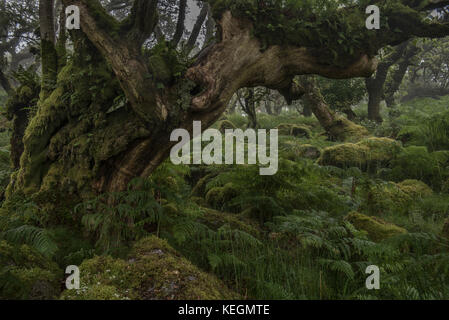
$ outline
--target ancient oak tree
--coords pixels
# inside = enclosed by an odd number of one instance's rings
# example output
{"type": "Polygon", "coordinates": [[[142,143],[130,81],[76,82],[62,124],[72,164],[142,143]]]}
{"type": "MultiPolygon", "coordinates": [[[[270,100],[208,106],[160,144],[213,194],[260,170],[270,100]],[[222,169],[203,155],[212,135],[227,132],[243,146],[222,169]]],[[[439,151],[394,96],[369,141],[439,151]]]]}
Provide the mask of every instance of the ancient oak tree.
{"type": "MultiPolygon", "coordinates": [[[[37,112],[28,125],[23,138],[24,150],[20,160],[20,169],[13,174],[7,193],[46,194],[45,200],[53,199],[56,191],[72,198],[125,189],[132,178],[149,175],[168,155],[171,147],[170,134],[175,128],[184,128],[190,131],[194,120],[201,121],[203,130],[214,123],[224,111],[233,94],[240,88],[260,86],[280,91],[288,100],[307,93],[307,99],[320,103],[320,96],[313,88],[313,81],[296,82],[296,75],[319,75],[331,78],[369,77],[377,68],[376,53],[386,45],[397,45],[415,37],[442,37],[449,34],[449,24],[425,19],[425,13],[432,9],[446,5],[448,1],[419,1],[399,0],[381,1],[327,1],[327,6],[317,11],[312,1],[213,0],[202,3],[209,6],[202,14],[213,14],[217,29],[215,39],[196,55],[187,57],[182,54],[178,44],[182,26],[181,21],[172,40],[158,34],[158,44],[151,47],[143,45],[158,29],[158,0],[135,0],[128,16],[120,21],[109,15],[98,0],[63,0],[64,6],[75,5],[80,8],[81,30],[69,30],[74,52],[65,64],[58,63],[59,56],[55,52],[56,42],[48,21],[49,13],[44,0],[41,7],[41,33],[44,79],[37,112]],[[377,4],[382,12],[380,30],[368,30],[365,25],[367,4],[377,4]]],[[[338,120],[330,116],[321,120],[330,128],[338,133],[338,120]]],[[[179,19],[185,19],[184,13],[180,12],[179,19]]],[[[180,1],[184,11],[185,1],[180,1]]]]}

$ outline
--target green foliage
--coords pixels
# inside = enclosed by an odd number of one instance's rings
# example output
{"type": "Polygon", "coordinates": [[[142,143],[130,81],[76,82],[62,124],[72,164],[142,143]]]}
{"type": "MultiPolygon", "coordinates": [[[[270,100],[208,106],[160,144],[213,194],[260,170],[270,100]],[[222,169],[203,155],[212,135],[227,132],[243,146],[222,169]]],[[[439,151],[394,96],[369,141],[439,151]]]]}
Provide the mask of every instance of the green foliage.
{"type": "Polygon", "coordinates": [[[27,245],[14,245],[0,239],[0,298],[5,299],[55,299],[59,293],[59,282],[63,276],[62,271],[58,269],[57,265],[38,253],[27,245]]]}
{"type": "Polygon", "coordinates": [[[320,90],[323,95],[326,102],[330,105],[332,109],[343,112],[350,110],[352,106],[358,103],[363,99],[366,94],[366,89],[365,84],[363,80],[359,78],[354,79],[336,80],[329,79],[325,78],[319,78],[319,84],[320,90]]]}
{"type": "Polygon", "coordinates": [[[152,77],[159,89],[162,89],[173,81],[180,78],[185,72],[190,62],[187,56],[184,55],[171,46],[170,42],[164,41],[159,41],[149,52],[149,65],[152,77]]]}
{"type": "Polygon", "coordinates": [[[29,245],[34,248],[45,256],[50,257],[54,255],[57,249],[57,246],[54,242],[49,233],[46,229],[39,228],[34,226],[27,225],[23,225],[14,229],[10,229],[4,232],[0,233],[0,238],[8,241],[12,243],[25,243],[29,245]]]}
{"type": "Polygon", "coordinates": [[[320,1],[306,0],[271,1],[261,1],[249,0],[245,1],[227,0],[210,1],[217,19],[224,11],[229,10],[235,15],[249,19],[254,25],[254,34],[262,43],[263,48],[273,45],[297,45],[302,47],[321,48],[315,52],[318,58],[325,59],[343,64],[347,61],[341,61],[339,54],[343,53],[348,57],[354,56],[362,44],[362,39],[369,38],[370,34],[364,31],[364,13],[368,1],[359,1],[357,6],[354,6],[352,11],[344,11],[338,10],[340,5],[355,5],[354,1],[342,1],[324,0],[320,1]],[[351,39],[346,38],[346,34],[352,34],[351,39]]]}
{"type": "Polygon", "coordinates": [[[449,176],[449,171],[447,168],[449,164],[449,155],[446,151],[429,153],[426,147],[411,146],[404,149],[391,164],[391,171],[386,171],[387,177],[395,181],[401,181],[407,179],[413,179],[422,180],[436,190],[440,190],[445,181],[449,176]]]}
{"type": "Polygon", "coordinates": [[[86,229],[92,233],[97,240],[97,246],[107,253],[121,254],[120,250],[125,248],[132,241],[138,240],[153,232],[158,236],[171,231],[174,238],[181,241],[185,238],[185,233],[191,232],[195,227],[189,217],[197,215],[198,211],[193,203],[182,202],[190,192],[182,178],[189,172],[185,167],[175,166],[167,162],[156,170],[149,179],[137,178],[131,181],[127,191],[103,194],[91,200],[83,202],[75,207],[75,212],[82,213],[82,222],[86,229]]]}
{"type": "Polygon", "coordinates": [[[424,122],[419,128],[419,136],[422,142],[422,144],[428,147],[430,151],[449,150],[449,112],[434,115],[424,122]]]}

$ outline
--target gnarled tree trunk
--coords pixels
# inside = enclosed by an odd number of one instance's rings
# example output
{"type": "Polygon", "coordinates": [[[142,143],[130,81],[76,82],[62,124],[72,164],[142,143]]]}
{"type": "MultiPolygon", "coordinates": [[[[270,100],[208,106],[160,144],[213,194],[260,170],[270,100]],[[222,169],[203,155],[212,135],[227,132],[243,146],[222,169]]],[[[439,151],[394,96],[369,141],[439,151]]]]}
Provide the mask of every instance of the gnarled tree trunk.
{"type": "MultiPolygon", "coordinates": [[[[163,62],[156,66],[149,64],[142,52],[142,45],[157,28],[157,0],[135,0],[130,17],[120,22],[107,15],[98,0],[63,0],[64,5],[78,5],[81,15],[81,30],[74,30],[71,34],[75,49],[74,56],[59,73],[55,88],[42,97],[36,113],[23,135],[24,151],[21,158],[20,170],[14,174],[8,189],[9,194],[20,191],[29,194],[62,192],[65,198],[124,190],[133,177],[147,176],[166,158],[175,142],[170,141],[171,132],[178,127],[192,131],[193,121],[201,121],[204,130],[221,117],[233,94],[240,88],[262,86],[287,93],[291,91],[294,76],[304,74],[316,74],[333,78],[366,77],[373,73],[378,65],[373,53],[386,44],[397,43],[422,33],[431,34],[428,27],[412,28],[407,25],[398,27],[413,32],[401,33],[387,29],[378,34],[366,31],[364,24],[360,29],[367,34],[366,45],[360,44],[359,49],[352,53],[340,53],[339,61],[330,62],[327,56],[316,55],[322,47],[312,48],[292,45],[264,45],[254,34],[254,24],[250,20],[233,15],[230,11],[216,12],[218,28],[217,42],[209,45],[183,73],[174,75],[168,70],[169,78],[159,80],[160,70],[169,69],[161,56],[154,56],[154,61],[163,62]],[[123,103],[118,103],[118,97],[123,97],[123,103]]],[[[312,87],[306,90],[320,120],[332,135],[338,135],[338,130],[334,128],[335,118],[324,107],[322,98],[312,87]]],[[[449,30],[438,28],[435,36],[447,34],[449,30]]]]}

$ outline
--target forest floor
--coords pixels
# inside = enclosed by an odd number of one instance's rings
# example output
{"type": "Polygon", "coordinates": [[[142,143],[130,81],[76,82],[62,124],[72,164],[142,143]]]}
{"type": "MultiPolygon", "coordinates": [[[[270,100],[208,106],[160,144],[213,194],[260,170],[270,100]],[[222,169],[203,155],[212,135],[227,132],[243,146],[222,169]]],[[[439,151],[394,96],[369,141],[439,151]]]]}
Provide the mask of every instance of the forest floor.
{"type": "MultiPolygon", "coordinates": [[[[306,118],[295,113],[283,113],[278,116],[258,115],[259,127],[267,129],[279,128],[279,171],[274,176],[260,176],[258,165],[194,166],[174,166],[167,160],[150,178],[140,183],[141,188],[114,195],[119,205],[110,208],[99,198],[77,205],[70,214],[74,221],[54,222],[50,210],[36,207],[31,199],[16,199],[4,204],[0,212],[0,267],[0,298],[122,299],[228,299],[237,298],[260,299],[449,299],[449,96],[438,99],[420,98],[391,109],[384,108],[382,125],[360,120],[372,136],[358,141],[335,142],[328,139],[315,117],[306,118]],[[64,271],[67,265],[80,265],[81,289],[64,290],[64,271]],[[380,268],[380,290],[368,290],[365,285],[369,264],[380,268]]],[[[10,178],[8,130],[0,132],[0,181],[4,191],[10,178]]],[[[236,114],[221,117],[215,128],[246,128],[247,118],[236,114]]],[[[366,105],[359,105],[355,111],[360,119],[366,119],[366,105]]]]}

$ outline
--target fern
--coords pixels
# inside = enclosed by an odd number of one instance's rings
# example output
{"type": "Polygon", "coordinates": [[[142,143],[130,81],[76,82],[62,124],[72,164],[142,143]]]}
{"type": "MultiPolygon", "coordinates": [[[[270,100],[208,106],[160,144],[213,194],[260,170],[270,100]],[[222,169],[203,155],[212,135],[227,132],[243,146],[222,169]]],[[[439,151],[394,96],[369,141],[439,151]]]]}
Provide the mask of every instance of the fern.
{"type": "Polygon", "coordinates": [[[0,239],[3,239],[15,244],[26,244],[34,248],[45,256],[48,257],[53,257],[58,249],[57,245],[52,238],[50,233],[45,229],[44,229],[29,225],[24,225],[19,227],[0,233],[0,239]]]}

